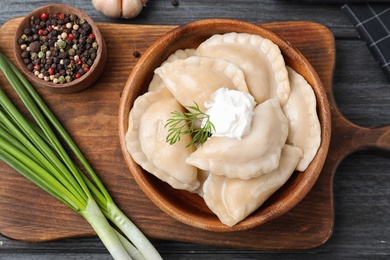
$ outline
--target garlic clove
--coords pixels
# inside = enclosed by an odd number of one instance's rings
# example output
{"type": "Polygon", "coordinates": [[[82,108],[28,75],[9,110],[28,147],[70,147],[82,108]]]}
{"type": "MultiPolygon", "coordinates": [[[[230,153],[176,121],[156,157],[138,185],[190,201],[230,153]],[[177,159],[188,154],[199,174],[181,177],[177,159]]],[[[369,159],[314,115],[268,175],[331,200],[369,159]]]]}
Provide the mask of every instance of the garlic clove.
{"type": "Polygon", "coordinates": [[[141,12],[144,5],[145,3],[146,5],[147,0],[122,0],[122,13],[121,17],[124,18],[131,18],[135,17],[141,12]]]}
{"type": "MultiPolygon", "coordinates": [[[[92,0],[92,3],[96,10],[97,10],[102,13],[108,17],[112,18],[116,18],[121,17],[121,0],[92,0]]],[[[126,2],[126,0],[123,1],[126,2]]],[[[140,0],[136,0],[138,1],[140,0]]]]}

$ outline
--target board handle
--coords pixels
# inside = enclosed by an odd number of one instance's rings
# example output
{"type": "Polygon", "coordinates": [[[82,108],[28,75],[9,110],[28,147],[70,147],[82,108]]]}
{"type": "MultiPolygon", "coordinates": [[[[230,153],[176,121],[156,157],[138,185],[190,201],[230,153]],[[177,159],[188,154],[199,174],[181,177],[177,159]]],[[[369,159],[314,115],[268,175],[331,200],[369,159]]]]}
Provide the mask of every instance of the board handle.
{"type": "Polygon", "coordinates": [[[381,150],[385,150],[386,152],[390,152],[390,125],[385,125],[385,126],[373,128],[367,128],[365,132],[369,133],[365,135],[365,140],[364,140],[367,147],[366,148],[368,149],[377,148],[381,150]]]}
{"type": "Polygon", "coordinates": [[[353,123],[347,119],[335,109],[332,118],[332,137],[330,146],[328,156],[332,157],[337,162],[336,165],[347,156],[353,152],[362,151],[368,151],[373,150],[382,152],[386,154],[390,155],[390,125],[386,125],[377,127],[363,127],[353,123]]]}

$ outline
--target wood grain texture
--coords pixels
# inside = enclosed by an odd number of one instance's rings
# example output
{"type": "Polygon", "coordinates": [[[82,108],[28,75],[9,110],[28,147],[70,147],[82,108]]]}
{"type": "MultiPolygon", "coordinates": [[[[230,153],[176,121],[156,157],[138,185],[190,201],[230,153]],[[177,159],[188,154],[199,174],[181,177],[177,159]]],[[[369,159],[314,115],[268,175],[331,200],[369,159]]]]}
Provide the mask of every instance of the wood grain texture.
{"type": "MultiPolygon", "coordinates": [[[[208,244],[212,245],[254,249],[301,249],[310,248],[323,244],[331,235],[333,223],[333,203],[331,189],[332,168],[321,174],[318,181],[303,201],[286,214],[260,227],[244,231],[229,233],[206,231],[190,227],[175,220],[161,211],[147,199],[132,178],[124,162],[118,142],[117,118],[120,93],[131,69],[137,60],[131,53],[138,51],[142,54],[157,38],[174,27],[163,26],[114,25],[101,22],[98,26],[106,40],[108,55],[106,70],[95,85],[82,92],[74,94],[53,94],[36,86],[44,98],[73,137],[102,179],[118,204],[148,236],[155,238],[208,244]],[[259,239],[264,242],[258,244],[259,239]]],[[[26,180],[2,166],[1,191],[0,232],[7,237],[24,241],[43,241],[71,237],[93,235],[91,228],[78,216],[36,188],[26,180]]],[[[323,26],[315,23],[297,22],[263,24],[267,27],[288,40],[306,56],[318,73],[327,89],[330,89],[334,62],[334,45],[333,36],[329,30],[323,26]]],[[[2,27],[1,32],[6,35],[16,27],[20,20],[16,19],[8,22],[2,27]]],[[[0,50],[12,59],[13,55],[7,47],[0,50]]],[[[10,46],[6,38],[2,38],[0,46],[10,46]]],[[[2,83],[10,94],[8,84],[2,79],[2,83]]]]}

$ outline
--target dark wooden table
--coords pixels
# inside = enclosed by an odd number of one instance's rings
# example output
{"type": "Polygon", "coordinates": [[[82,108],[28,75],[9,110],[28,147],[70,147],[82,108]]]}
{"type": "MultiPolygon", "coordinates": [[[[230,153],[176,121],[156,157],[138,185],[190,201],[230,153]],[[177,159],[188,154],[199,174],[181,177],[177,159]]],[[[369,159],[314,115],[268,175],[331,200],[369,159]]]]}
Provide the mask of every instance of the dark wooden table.
{"type": "MultiPolygon", "coordinates": [[[[179,6],[173,6],[170,0],[152,0],[138,17],[131,20],[109,19],[96,11],[89,0],[50,1],[38,0],[30,1],[11,0],[0,2],[0,26],[12,18],[23,16],[39,6],[50,3],[66,2],[85,11],[97,22],[163,25],[177,25],[200,19],[220,17],[239,19],[255,23],[307,20],[320,23],[328,27],[334,34],[336,41],[336,63],[333,81],[333,92],[337,105],[346,118],[358,125],[372,127],[390,124],[390,85],[349,20],[341,9],[341,4],[308,4],[300,1],[276,0],[208,0],[198,1],[186,0],[178,1],[179,6]]],[[[165,259],[335,259],[388,259],[390,255],[390,164],[389,155],[376,151],[360,151],[346,157],[339,166],[334,178],[334,227],[332,236],[325,244],[312,249],[292,251],[247,250],[215,247],[203,245],[151,239],[153,243],[165,259]]],[[[0,259],[107,259],[111,258],[97,237],[87,237],[37,243],[30,243],[11,240],[0,235],[0,259]]]]}

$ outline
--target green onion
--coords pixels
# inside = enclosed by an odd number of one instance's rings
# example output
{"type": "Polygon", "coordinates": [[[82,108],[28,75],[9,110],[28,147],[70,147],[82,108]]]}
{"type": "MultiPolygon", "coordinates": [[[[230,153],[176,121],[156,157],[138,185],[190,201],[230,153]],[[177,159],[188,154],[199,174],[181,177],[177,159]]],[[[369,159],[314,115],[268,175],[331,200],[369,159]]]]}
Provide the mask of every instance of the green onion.
{"type": "Polygon", "coordinates": [[[16,107],[7,96],[4,91],[0,88],[0,159],[45,191],[85,218],[95,231],[114,259],[162,259],[158,252],[146,237],[118,207],[83,154],[62,125],[38,93],[22,74],[4,55],[0,52],[0,68],[3,73],[31,115],[34,120],[28,120],[16,107]],[[85,174],[72,159],[63,145],[63,142],[71,150],[86,172],[85,174]]]}

